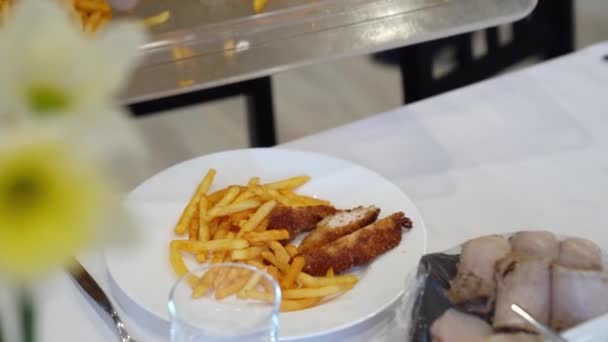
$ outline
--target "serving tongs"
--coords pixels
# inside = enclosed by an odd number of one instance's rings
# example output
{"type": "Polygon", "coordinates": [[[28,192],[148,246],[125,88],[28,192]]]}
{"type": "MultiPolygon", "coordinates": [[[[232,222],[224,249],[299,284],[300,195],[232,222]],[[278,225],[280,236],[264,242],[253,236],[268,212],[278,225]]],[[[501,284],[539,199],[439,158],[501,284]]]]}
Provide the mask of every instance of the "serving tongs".
{"type": "Polygon", "coordinates": [[[522,308],[516,304],[512,304],[511,309],[516,313],[523,318],[528,322],[535,327],[539,334],[545,338],[549,341],[554,342],[569,342],[563,338],[556,332],[550,328],[543,324],[538,321],[522,308]]]}

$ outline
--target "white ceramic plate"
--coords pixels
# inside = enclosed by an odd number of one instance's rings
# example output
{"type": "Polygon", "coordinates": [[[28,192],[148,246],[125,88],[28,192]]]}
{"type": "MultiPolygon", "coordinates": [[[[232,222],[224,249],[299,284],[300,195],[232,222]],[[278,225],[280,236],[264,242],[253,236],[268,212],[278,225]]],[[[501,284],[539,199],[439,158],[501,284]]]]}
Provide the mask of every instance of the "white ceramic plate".
{"type": "Polygon", "coordinates": [[[163,171],[144,182],[128,196],[127,203],[137,223],[139,236],[136,244],[128,249],[108,249],[105,254],[109,273],[120,290],[139,306],[163,320],[168,321],[167,300],[170,289],[176,278],[169,264],[168,249],[169,241],[175,238],[172,231],[175,223],[196,186],[208,168],[214,168],[218,171],[213,190],[232,184],[245,184],[251,176],[260,176],[263,183],[301,174],[311,175],[312,180],[297,192],[329,200],[338,208],[349,208],[361,205],[375,205],[381,209],[381,217],[396,211],[403,211],[413,220],[414,226],[410,233],[405,233],[399,246],[381,256],[367,266],[356,270],[361,279],[355,288],[339,298],[314,308],[280,315],[280,340],[287,340],[315,336],[334,332],[367,320],[383,310],[398,298],[402,292],[406,275],[417,266],[419,259],[426,251],[426,230],[420,214],[410,199],[397,187],[376,173],[346,161],[311,153],[279,149],[248,149],[218,153],[189,160],[163,171]]]}

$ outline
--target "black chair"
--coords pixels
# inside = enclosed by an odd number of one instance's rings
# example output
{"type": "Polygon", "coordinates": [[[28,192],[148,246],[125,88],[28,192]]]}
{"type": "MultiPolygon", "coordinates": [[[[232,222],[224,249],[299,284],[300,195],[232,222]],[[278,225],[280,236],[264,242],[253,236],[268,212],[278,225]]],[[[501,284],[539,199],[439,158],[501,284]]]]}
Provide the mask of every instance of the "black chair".
{"type": "Polygon", "coordinates": [[[500,39],[504,28],[495,27],[475,33],[464,34],[397,49],[377,56],[382,61],[398,64],[401,70],[405,103],[413,102],[489,78],[522,61],[531,57],[536,57],[545,60],[566,54],[574,50],[574,13],[572,0],[540,0],[536,9],[526,18],[506,27],[511,33],[509,40],[500,39]],[[440,55],[448,51],[452,51],[451,69],[441,75],[437,74],[435,66],[440,55]],[[473,50],[475,35],[485,35],[485,54],[476,57],[473,50]]]}

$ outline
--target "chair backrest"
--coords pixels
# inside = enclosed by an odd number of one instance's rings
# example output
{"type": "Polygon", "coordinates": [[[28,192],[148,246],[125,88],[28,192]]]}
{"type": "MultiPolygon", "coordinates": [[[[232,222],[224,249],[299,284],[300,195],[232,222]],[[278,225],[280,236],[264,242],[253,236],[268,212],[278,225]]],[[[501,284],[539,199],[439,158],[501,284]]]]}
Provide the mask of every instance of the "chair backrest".
{"type": "Polygon", "coordinates": [[[572,0],[540,0],[537,7],[530,16],[513,24],[492,28],[482,31],[459,35],[399,49],[398,55],[402,75],[405,103],[410,103],[489,78],[522,61],[532,57],[548,59],[574,51],[574,13],[572,0]],[[438,66],[445,68],[447,62],[447,70],[438,70],[438,66]],[[446,62],[446,54],[449,58],[446,62]]]}

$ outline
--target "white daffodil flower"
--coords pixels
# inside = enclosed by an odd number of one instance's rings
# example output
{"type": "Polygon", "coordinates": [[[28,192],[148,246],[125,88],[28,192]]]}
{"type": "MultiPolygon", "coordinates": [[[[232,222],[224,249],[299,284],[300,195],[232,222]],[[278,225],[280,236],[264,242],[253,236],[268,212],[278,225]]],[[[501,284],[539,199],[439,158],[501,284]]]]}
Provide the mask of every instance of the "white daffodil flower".
{"type": "Polygon", "coordinates": [[[9,116],[10,121],[61,119],[94,115],[105,115],[114,104],[113,97],[127,79],[137,60],[139,47],[145,42],[145,35],[142,27],[135,23],[113,23],[104,31],[93,36],[85,35],[75,23],[68,10],[55,1],[21,0],[15,6],[14,11],[0,31],[0,115],[4,115],[5,122],[9,116]]]}

